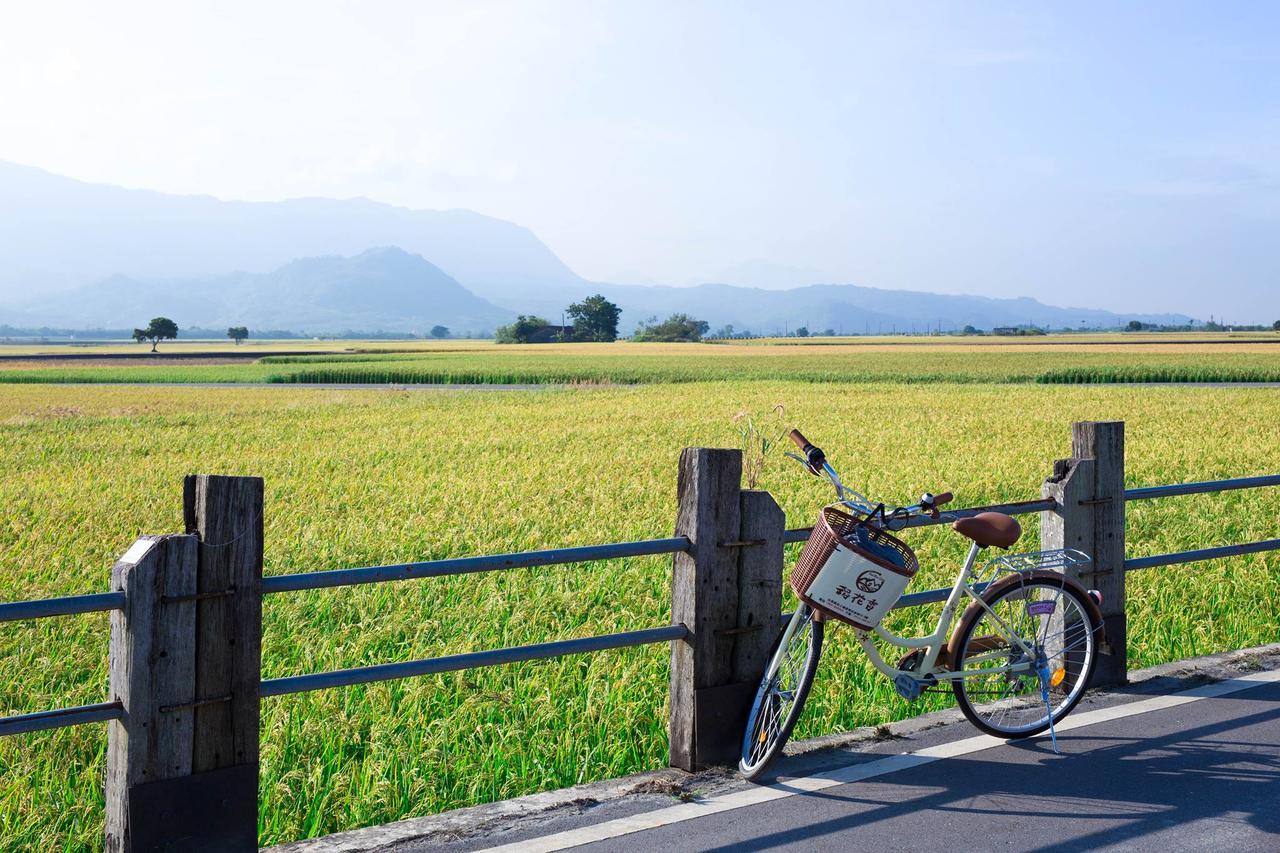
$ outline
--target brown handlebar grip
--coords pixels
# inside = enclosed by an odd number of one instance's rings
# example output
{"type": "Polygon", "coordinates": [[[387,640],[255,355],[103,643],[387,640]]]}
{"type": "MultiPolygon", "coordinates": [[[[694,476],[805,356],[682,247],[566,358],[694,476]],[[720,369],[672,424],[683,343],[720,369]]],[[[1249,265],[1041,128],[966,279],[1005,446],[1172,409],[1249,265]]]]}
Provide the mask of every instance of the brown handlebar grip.
{"type": "Polygon", "coordinates": [[[951,492],[945,492],[935,497],[933,503],[935,507],[941,506],[952,501],[954,497],[951,492]]]}
{"type": "Polygon", "coordinates": [[[790,438],[802,451],[811,446],[811,444],[798,429],[793,428],[789,434],[790,438]]]}

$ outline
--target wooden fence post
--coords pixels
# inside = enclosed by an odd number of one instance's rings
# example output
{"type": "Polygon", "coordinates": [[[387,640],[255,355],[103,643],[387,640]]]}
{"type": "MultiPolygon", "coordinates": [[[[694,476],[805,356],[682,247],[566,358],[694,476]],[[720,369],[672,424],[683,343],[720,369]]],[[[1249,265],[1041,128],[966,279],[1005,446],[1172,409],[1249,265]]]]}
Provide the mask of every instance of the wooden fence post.
{"type": "Polygon", "coordinates": [[[188,535],[140,538],[113,570],[113,588],[126,592],[125,609],[112,615],[111,693],[124,704],[124,718],[110,726],[106,783],[106,849],[112,853],[148,851],[257,851],[257,812],[263,485],[260,478],[189,476],[184,483],[184,508],[188,535]]]}
{"type": "Polygon", "coordinates": [[[1074,548],[1089,554],[1094,562],[1076,576],[1086,587],[1098,590],[1103,595],[1102,610],[1109,654],[1100,657],[1093,685],[1110,686],[1127,683],[1127,650],[1125,604],[1125,570],[1124,422],[1077,422],[1073,425],[1072,458],[1056,461],[1054,475],[1043,484],[1042,495],[1057,501],[1058,509],[1042,514],[1041,538],[1043,548],[1074,548]]]}
{"type": "Polygon", "coordinates": [[[106,850],[112,853],[148,849],[148,840],[155,837],[157,829],[147,806],[149,794],[168,780],[191,776],[193,710],[179,707],[193,696],[195,669],[195,602],[189,599],[196,591],[196,536],[146,537],[139,538],[112,568],[111,590],[125,592],[125,608],[111,614],[110,663],[110,695],[124,706],[124,718],[109,723],[105,786],[106,850]]]}
{"type": "Polygon", "coordinates": [[[754,689],[762,676],[779,629],[784,551],[785,514],[768,491],[741,491],[741,516],[739,540],[745,544],[739,549],[739,596],[732,669],[732,682],[748,682],[754,689]]]}
{"type": "Polygon", "coordinates": [[[686,448],[681,455],[679,473],[679,508],[675,533],[690,538],[690,552],[676,554],[673,562],[672,621],[691,630],[689,639],[672,644],[669,732],[670,765],[691,771],[709,766],[736,764],[748,705],[766,662],[765,658],[776,634],[780,610],[784,515],[768,493],[741,491],[741,453],[737,450],[686,448]]]}

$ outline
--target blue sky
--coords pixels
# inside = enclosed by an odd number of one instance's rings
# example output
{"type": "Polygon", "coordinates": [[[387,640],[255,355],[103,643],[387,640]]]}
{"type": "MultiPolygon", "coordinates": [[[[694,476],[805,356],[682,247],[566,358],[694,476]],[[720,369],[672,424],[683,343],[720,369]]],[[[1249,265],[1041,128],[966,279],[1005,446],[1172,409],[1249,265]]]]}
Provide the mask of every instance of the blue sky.
{"type": "Polygon", "coordinates": [[[817,280],[936,291],[1036,297],[1055,304],[1212,314],[1237,322],[1280,317],[1280,3],[836,3],[366,3],[72,4],[49,2],[10,9],[0,37],[0,157],[88,180],[227,198],[364,196],[413,207],[471,209],[526,224],[579,273],[594,279],[682,284],[727,277],[773,286],[817,280]]]}

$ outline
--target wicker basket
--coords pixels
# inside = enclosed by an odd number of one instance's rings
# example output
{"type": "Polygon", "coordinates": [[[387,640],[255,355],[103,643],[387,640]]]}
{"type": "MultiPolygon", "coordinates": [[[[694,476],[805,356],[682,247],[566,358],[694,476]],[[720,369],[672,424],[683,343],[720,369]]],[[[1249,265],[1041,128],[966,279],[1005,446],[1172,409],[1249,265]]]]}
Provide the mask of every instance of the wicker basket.
{"type": "Polygon", "coordinates": [[[860,523],[857,519],[834,506],[825,507],[791,575],[790,584],[800,599],[834,617],[863,630],[871,630],[896,602],[918,569],[918,560],[909,546],[887,532],[860,523]]]}

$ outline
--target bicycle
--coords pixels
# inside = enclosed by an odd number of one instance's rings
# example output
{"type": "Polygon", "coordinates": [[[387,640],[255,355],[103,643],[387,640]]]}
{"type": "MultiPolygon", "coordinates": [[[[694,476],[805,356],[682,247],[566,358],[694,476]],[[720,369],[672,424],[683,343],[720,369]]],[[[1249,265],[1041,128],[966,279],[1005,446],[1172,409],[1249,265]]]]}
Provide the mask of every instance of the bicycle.
{"type": "Polygon", "coordinates": [[[825,623],[833,619],[849,624],[874,667],[890,679],[899,695],[911,701],[948,683],[964,716],[982,732],[1007,739],[1031,737],[1049,729],[1054,752],[1058,752],[1055,726],[1078,704],[1089,684],[1103,637],[1099,595],[1066,575],[1064,570],[1091,562],[1087,555],[1069,548],[997,557],[975,570],[979,554],[990,546],[1008,550],[1022,534],[1017,520],[1001,513],[955,514],[940,511],[953,495],[925,493],[917,504],[890,509],[845,486],[823,452],[795,429],[789,435],[804,455],[785,454],[803,463],[811,474],[826,477],[836,489],[836,502],[825,507],[792,573],[790,583],[801,600],[777,639],[751,708],[743,738],[739,771],[748,779],[757,779],[784,747],[802,711],[814,679],[823,645],[825,623]],[[924,637],[900,637],[881,626],[879,621],[897,601],[919,566],[912,550],[891,533],[905,529],[924,516],[935,522],[946,520],[972,542],[932,634],[924,637]],[[872,636],[908,652],[892,667],[882,656],[872,636]],[[960,604],[970,599],[949,639],[947,635],[960,604]]]}

